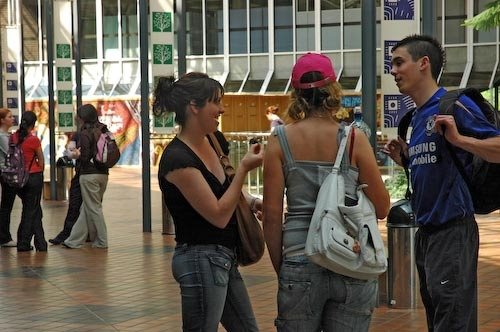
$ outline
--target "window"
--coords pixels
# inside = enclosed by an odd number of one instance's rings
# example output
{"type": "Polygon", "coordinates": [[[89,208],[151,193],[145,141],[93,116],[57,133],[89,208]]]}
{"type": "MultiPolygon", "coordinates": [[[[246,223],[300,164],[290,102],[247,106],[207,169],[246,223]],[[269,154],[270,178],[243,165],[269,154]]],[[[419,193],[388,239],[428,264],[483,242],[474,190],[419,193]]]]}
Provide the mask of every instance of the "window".
{"type": "Polygon", "coordinates": [[[340,41],[341,39],[341,32],[340,28],[341,24],[340,15],[341,14],[340,7],[340,0],[321,0],[321,50],[336,50],[341,49],[340,41]]]}
{"type": "Polygon", "coordinates": [[[361,49],[361,0],[345,0],[344,17],[344,49],[361,49]]]}
{"type": "Polygon", "coordinates": [[[275,0],[274,17],[274,34],[275,52],[285,52],[293,50],[293,38],[292,19],[293,15],[292,2],[291,0],[275,0]]]}
{"type": "Polygon", "coordinates": [[[267,1],[260,0],[256,1],[255,0],[250,2],[250,43],[251,53],[261,53],[268,52],[268,12],[267,1]]]}
{"type": "Polygon", "coordinates": [[[120,54],[119,46],[118,29],[119,29],[118,22],[118,15],[117,17],[118,9],[118,5],[116,0],[110,0],[106,1],[103,1],[103,41],[104,59],[119,59],[121,55],[120,54]]]}
{"type": "Polygon", "coordinates": [[[41,60],[40,57],[38,43],[39,38],[38,15],[38,1],[32,1],[28,2],[23,2],[23,13],[22,17],[23,33],[23,52],[25,61],[36,61],[41,60]]]}
{"type": "Polygon", "coordinates": [[[246,5],[246,1],[240,0],[236,1],[229,1],[229,9],[230,30],[229,32],[230,44],[229,46],[231,54],[236,54],[247,53],[247,24],[246,5]]]}
{"type": "Polygon", "coordinates": [[[137,10],[137,4],[136,0],[121,0],[121,14],[122,36],[122,58],[135,58],[139,57],[139,40],[137,10]]]}
{"type": "Polygon", "coordinates": [[[297,3],[297,10],[300,12],[305,12],[310,11],[314,12],[314,0],[298,0],[297,3]]]}
{"type": "Polygon", "coordinates": [[[202,4],[201,0],[186,0],[186,46],[188,55],[203,55],[203,21],[202,4]]]}
{"type": "Polygon", "coordinates": [[[474,46],[474,63],[467,83],[467,87],[475,87],[481,90],[488,88],[493,71],[496,59],[496,46],[492,45],[484,45],[480,46],[474,46]]]}
{"type": "Polygon", "coordinates": [[[466,6],[466,0],[445,0],[445,44],[460,44],[465,43],[465,29],[462,25],[466,18],[466,14],[465,10],[466,6]]]}
{"type": "Polygon", "coordinates": [[[206,0],[206,16],[205,14],[206,22],[206,54],[209,55],[223,54],[223,2],[220,0],[206,0]]]}
{"type": "MultiPolygon", "coordinates": [[[[489,42],[495,42],[496,40],[496,29],[494,28],[488,31],[479,31],[475,29],[474,30],[474,42],[476,43],[489,42]]],[[[474,15],[477,15],[486,9],[486,4],[490,3],[492,1],[490,0],[476,0],[478,1],[474,1],[474,15]]]]}
{"type": "Polygon", "coordinates": [[[307,51],[315,49],[314,13],[314,1],[306,0],[301,0],[297,2],[296,23],[296,35],[297,51],[307,51]]]}
{"type": "Polygon", "coordinates": [[[81,6],[82,10],[81,17],[81,27],[82,31],[81,50],[81,59],[97,59],[97,50],[96,27],[96,22],[95,17],[96,9],[95,0],[81,0],[81,6]]]}

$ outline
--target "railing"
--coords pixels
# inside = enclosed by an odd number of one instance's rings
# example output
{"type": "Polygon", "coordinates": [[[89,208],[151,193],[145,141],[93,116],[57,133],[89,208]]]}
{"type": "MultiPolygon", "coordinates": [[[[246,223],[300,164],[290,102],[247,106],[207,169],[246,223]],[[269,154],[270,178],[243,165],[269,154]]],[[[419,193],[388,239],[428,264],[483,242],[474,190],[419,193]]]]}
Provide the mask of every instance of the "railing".
{"type": "MultiPolygon", "coordinates": [[[[247,152],[250,145],[249,141],[253,138],[259,139],[264,148],[267,144],[267,139],[270,134],[267,132],[225,132],[224,134],[230,145],[230,157],[232,165],[236,167],[247,152]]],[[[262,196],[263,192],[263,168],[261,166],[248,173],[246,187],[249,193],[253,195],[262,196]]]]}
{"type": "MultiPolygon", "coordinates": [[[[250,145],[249,141],[253,138],[258,138],[265,149],[270,132],[225,132],[224,134],[230,145],[230,152],[229,156],[233,166],[237,167],[243,157],[247,152],[250,145]]],[[[263,192],[263,168],[261,166],[248,173],[246,184],[247,191],[253,195],[262,196],[263,192]]],[[[379,153],[377,156],[380,171],[384,180],[391,178],[402,168],[394,164],[390,158],[386,158],[379,153]]],[[[165,136],[153,137],[153,141],[157,140],[162,140],[161,149],[174,135],[165,136]]],[[[156,165],[159,157],[161,155],[161,151],[155,151],[153,157],[153,165],[156,165]]]]}
{"type": "MultiPolygon", "coordinates": [[[[265,147],[267,144],[267,140],[270,134],[267,132],[225,132],[224,134],[230,145],[230,157],[232,165],[237,166],[248,150],[250,145],[249,141],[253,138],[257,138],[261,140],[261,144],[265,147]]],[[[263,195],[263,169],[262,166],[248,173],[246,186],[249,193],[259,196],[263,195]]],[[[383,179],[392,178],[401,167],[397,166],[390,158],[378,158],[379,166],[383,179]]]]}

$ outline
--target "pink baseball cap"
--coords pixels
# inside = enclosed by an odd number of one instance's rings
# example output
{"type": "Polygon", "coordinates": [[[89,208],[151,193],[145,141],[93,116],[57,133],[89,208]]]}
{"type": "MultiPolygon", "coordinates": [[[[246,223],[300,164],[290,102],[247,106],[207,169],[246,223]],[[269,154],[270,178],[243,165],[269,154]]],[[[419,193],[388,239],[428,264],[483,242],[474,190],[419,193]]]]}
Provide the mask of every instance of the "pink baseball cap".
{"type": "Polygon", "coordinates": [[[292,86],[296,89],[307,89],[321,87],[331,82],[336,82],[336,76],[332,62],[329,57],[322,54],[314,53],[307,53],[299,58],[293,68],[292,73],[292,86]],[[301,83],[300,81],[303,75],[309,72],[320,72],[324,78],[318,81],[307,83],[301,83]]]}

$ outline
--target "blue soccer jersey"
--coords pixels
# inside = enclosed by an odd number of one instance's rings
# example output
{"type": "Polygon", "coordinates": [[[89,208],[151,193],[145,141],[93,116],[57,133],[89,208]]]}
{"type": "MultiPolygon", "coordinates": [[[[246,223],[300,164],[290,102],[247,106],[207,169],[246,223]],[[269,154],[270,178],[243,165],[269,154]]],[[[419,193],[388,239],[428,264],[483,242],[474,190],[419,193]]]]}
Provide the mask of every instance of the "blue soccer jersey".
{"type": "MultiPolygon", "coordinates": [[[[439,100],[446,93],[446,89],[440,88],[424,105],[416,110],[411,124],[413,128],[409,144],[409,166],[411,173],[411,181],[413,190],[412,205],[419,225],[431,224],[439,225],[453,219],[474,215],[474,210],[471,197],[466,184],[453,161],[443,136],[436,132],[434,125],[435,116],[439,113],[439,100]]],[[[459,108],[455,109],[455,119],[458,129],[462,134],[479,138],[486,138],[500,135],[500,131],[488,122],[476,104],[469,97],[461,96],[459,100],[469,111],[459,108]]],[[[463,164],[470,165],[472,158],[471,154],[459,148],[454,147],[456,154],[463,164]]],[[[470,168],[466,166],[466,171],[470,168]]]]}

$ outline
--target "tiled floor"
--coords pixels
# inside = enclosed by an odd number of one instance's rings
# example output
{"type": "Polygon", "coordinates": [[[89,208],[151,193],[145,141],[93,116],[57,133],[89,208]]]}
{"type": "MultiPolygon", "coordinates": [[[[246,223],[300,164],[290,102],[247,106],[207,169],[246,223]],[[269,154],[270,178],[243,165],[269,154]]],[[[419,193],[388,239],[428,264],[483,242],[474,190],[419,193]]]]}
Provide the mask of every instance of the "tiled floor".
{"type": "MultiPolygon", "coordinates": [[[[59,246],[50,246],[48,253],[18,253],[12,248],[1,248],[0,253],[0,331],[181,331],[181,322],[178,286],[171,276],[170,263],[174,242],[172,235],[162,235],[160,196],[155,175],[152,181],[153,233],[142,233],[141,173],[137,168],[117,168],[112,170],[104,204],[109,236],[109,249],[65,249],[59,246]]],[[[480,331],[500,331],[500,214],[496,212],[488,216],[479,218],[481,241],[479,272],[479,317],[480,331]]],[[[274,331],[273,322],[276,312],[276,278],[266,252],[262,261],[255,265],[241,269],[248,287],[261,331],[274,331]]],[[[375,311],[370,331],[376,332],[401,331],[424,331],[426,327],[423,309],[392,309],[382,302],[375,311]]],[[[47,239],[56,234],[61,227],[66,210],[66,202],[43,201],[44,225],[47,239]]],[[[20,213],[20,204],[16,201],[12,229],[15,236],[20,213]]],[[[381,228],[386,229],[383,222],[381,228]]]]}

